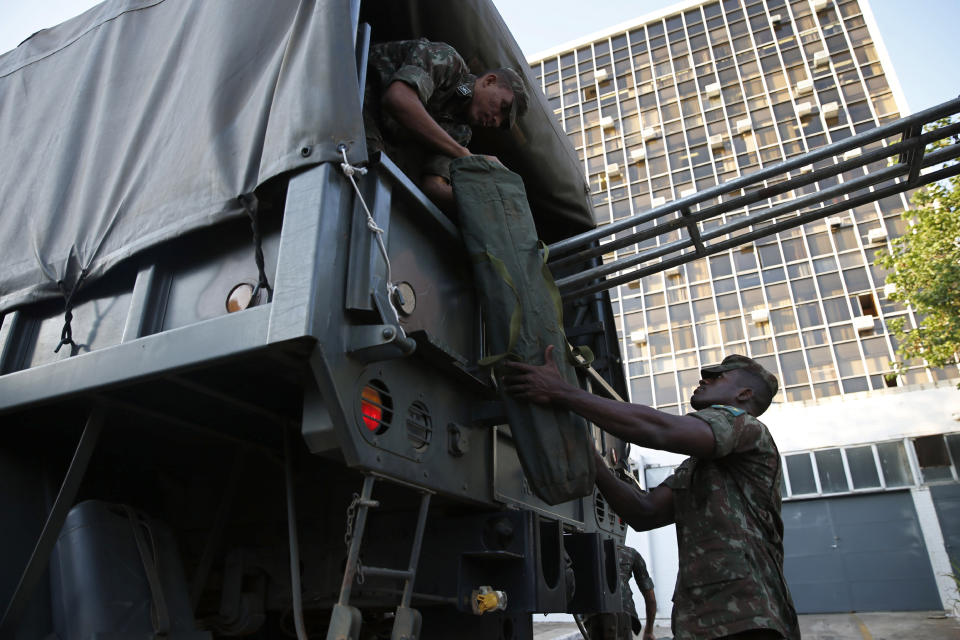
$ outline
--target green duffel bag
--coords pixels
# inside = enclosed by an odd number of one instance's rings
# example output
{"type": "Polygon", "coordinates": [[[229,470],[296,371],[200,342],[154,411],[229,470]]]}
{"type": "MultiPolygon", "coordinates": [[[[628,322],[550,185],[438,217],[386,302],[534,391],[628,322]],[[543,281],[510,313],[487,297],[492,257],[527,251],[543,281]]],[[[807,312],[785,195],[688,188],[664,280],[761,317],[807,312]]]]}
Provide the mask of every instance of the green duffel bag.
{"type": "MultiPolygon", "coordinates": [[[[563,329],[561,299],[546,264],[545,247],[538,239],[521,177],[501,165],[482,156],[467,156],[451,163],[451,179],[464,241],[473,263],[474,278],[485,320],[488,352],[494,354],[483,359],[480,364],[493,366],[505,358],[532,364],[542,364],[546,345],[556,346],[555,354],[569,354],[569,349],[563,329]]],[[[580,416],[565,410],[518,400],[500,391],[521,464],[531,489],[543,500],[552,505],[589,494],[594,487],[595,463],[587,422],[580,416]]],[[[569,358],[557,357],[558,367],[567,381],[578,385],[576,371],[569,358]]]]}

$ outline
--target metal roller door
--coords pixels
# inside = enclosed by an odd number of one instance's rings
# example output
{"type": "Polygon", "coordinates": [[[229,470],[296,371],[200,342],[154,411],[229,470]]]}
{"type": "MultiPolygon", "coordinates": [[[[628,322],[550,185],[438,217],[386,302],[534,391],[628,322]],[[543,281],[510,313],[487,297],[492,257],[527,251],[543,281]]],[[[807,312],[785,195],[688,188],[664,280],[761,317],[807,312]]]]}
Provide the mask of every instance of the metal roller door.
{"type": "Polygon", "coordinates": [[[939,521],[945,545],[951,564],[955,567],[955,571],[960,572],[960,484],[950,484],[946,485],[936,485],[929,487],[939,521]]]}
{"type": "Polygon", "coordinates": [[[785,533],[785,573],[798,613],[824,613],[854,611],[942,610],[942,605],[910,492],[898,492],[786,502],[783,506],[785,533]]]}

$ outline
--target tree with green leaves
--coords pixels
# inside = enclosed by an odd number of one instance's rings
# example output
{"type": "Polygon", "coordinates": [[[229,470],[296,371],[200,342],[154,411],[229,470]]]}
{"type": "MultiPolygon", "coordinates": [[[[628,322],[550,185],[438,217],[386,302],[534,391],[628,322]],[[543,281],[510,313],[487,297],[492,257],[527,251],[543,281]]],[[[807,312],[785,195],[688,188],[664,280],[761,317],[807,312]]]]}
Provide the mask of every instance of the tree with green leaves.
{"type": "MultiPolygon", "coordinates": [[[[892,320],[889,327],[899,342],[897,356],[901,362],[894,364],[901,372],[907,359],[924,358],[929,366],[938,368],[957,363],[960,350],[960,176],[954,176],[943,181],[929,185],[915,194],[911,200],[914,206],[903,214],[908,224],[906,233],[892,241],[892,251],[878,253],[877,264],[889,271],[886,282],[895,286],[889,296],[892,300],[909,304],[917,314],[918,326],[913,330],[903,317],[892,320]]],[[[945,147],[949,140],[935,142],[933,147],[945,147]]]]}

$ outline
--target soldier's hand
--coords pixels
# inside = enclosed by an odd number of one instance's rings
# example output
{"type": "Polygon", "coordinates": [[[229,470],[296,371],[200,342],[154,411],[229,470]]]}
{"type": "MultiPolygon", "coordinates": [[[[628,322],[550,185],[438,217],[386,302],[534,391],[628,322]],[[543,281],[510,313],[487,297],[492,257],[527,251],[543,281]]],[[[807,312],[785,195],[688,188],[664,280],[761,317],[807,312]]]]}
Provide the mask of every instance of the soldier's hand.
{"type": "Polygon", "coordinates": [[[656,640],[653,629],[648,626],[648,627],[643,630],[642,640],[656,640]]]}
{"type": "Polygon", "coordinates": [[[507,393],[528,401],[541,404],[549,403],[558,395],[566,392],[573,387],[563,379],[553,358],[554,346],[548,345],[544,353],[545,364],[540,366],[516,362],[508,362],[503,366],[506,372],[502,378],[502,383],[507,393]]]}

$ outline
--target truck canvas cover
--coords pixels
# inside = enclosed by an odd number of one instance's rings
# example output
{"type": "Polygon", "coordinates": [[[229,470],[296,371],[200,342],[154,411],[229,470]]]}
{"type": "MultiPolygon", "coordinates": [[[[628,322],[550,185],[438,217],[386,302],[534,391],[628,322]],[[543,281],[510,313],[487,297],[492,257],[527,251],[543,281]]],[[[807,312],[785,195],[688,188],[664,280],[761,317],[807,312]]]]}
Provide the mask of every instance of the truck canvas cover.
{"type": "Polygon", "coordinates": [[[151,245],[242,212],[236,199],[273,176],[309,163],[336,158],[338,141],[352,143],[352,159],[362,160],[365,153],[355,72],[347,75],[329,63],[341,52],[354,50],[348,4],[337,0],[311,2],[110,0],[59,26],[39,32],[0,59],[0,138],[5,142],[0,167],[3,208],[0,229],[5,248],[0,269],[0,310],[58,292],[58,280],[70,287],[84,268],[92,279],[117,262],[151,245]]]}
{"type": "MultiPolygon", "coordinates": [[[[68,294],[81,278],[88,284],[119,262],[161,242],[245,213],[236,199],[281,174],[321,162],[340,162],[338,145],[345,144],[350,162],[366,161],[355,53],[356,26],[361,12],[358,3],[339,0],[110,0],[59,26],[36,33],[17,48],[0,57],[0,192],[0,239],[0,313],[33,301],[68,294]]],[[[536,87],[530,110],[516,130],[498,145],[504,159],[528,179],[528,189],[543,194],[530,200],[539,224],[548,219],[553,230],[580,231],[594,226],[581,169],[536,87]]],[[[400,36],[446,39],[478,66],[512,66],[531,80],[523,56],[490,1],[364,3],[364,17],[405,31],[393,35],[373,24],[373,41],[400,36]]]]}

